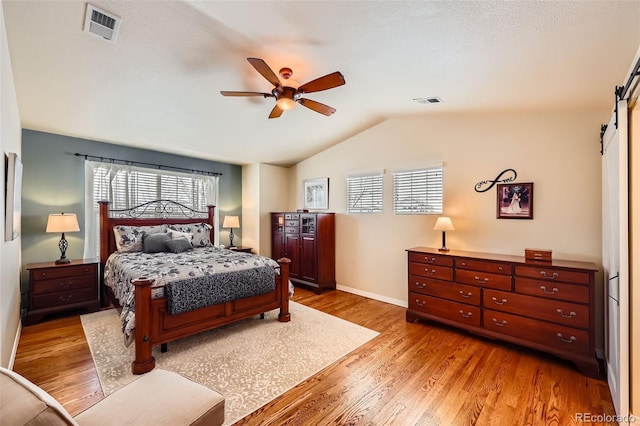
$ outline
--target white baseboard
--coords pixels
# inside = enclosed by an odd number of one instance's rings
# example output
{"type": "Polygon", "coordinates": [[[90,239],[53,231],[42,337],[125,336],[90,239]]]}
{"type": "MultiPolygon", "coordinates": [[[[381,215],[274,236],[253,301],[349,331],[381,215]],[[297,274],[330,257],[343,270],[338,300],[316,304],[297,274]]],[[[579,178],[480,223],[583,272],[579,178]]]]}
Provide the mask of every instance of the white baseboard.
{"type": "Polygon", "coordinates": [[[9,360],[8,369],[13,370],[13,367],[15,362],[16,356],[21,334],[22,324],[21,319],[18,324],[16,335],[14,339],[14,342],[10,359],[9,360]]]}
{"type": "Polygon", "coordinates": [[[372,299],[388,303],[406,308],[408,307],[408,302],[400,299],[391,298],[374,293],[369,292],[345,286],[339,284],[335,287],[339,290],[358,295],[372,299]]]}

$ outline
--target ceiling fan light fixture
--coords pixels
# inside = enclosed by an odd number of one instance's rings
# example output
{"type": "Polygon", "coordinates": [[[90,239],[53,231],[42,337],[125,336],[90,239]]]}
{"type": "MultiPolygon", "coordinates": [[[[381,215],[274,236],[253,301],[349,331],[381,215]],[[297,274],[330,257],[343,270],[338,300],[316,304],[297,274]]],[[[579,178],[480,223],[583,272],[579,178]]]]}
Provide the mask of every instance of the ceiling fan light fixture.
{"type": "Polygon", "coordinates": [[[289,98],[285,97],[280,97],[276,102],[279,107],[283,110],[290,110],[294,108],[296,104],[297,103],[293,100],[289,98]]]}

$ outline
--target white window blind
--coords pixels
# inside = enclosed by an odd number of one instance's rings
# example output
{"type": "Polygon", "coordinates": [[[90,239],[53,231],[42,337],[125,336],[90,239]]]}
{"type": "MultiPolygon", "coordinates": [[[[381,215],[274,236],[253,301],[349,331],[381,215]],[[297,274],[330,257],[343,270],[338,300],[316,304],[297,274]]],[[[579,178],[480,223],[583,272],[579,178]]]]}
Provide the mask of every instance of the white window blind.
{"type": "Polygon", "coordinates": [[[347,177],[347,214],[373,214],[382,213],[383,209],[383,177],[381,172],[376,174],[347,177]]]}
{"type": "Polygon", "coordinates": [[[397,172],[393,174],[394,206],[394,214],[441,214],[443,209],[443,170],[441,166],[407,171],[397,172]]]}
{"type": "MultiPolygon", "coordinates": [[[[99,208],[98,201],[107,200],[111,202],[110,209],[128,209],[144,203],[160,199],[172,200],[198,211],[207,211],[207,205],[213,205],[217,204],[218,184],[218,177],[151,169],[129,166],[87,161],[85,169],[85,198],[86,202],[92,205],[86,205],[85,226],[85,258],[96,257],[99,252],[99,208]]],[[[216,229],[215,236],[219,236],[216,229]]],[[[217,229],[217,219],[215,223],[217,229]]]]}

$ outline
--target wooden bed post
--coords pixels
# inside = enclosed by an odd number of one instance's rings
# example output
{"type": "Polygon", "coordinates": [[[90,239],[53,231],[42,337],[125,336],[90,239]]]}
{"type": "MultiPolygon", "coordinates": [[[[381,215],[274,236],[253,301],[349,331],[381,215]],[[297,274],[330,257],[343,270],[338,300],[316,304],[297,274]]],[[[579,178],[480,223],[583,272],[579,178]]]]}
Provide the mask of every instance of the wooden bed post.
{"type": "Polygon", "coordinates": [[[152,355],[151,328],[151,286],[153,281],[143,277],[132,282],[135,288],[135,359],[132,363],[132,374],[144,374],[154,369],[155,365],[155,359],[152,355]]]}
{"type": "Polygon", "coordinates": [[[281,258],[277,260],[280,266],[280,277],[281,281],[280,292],[280,311],[278,317],[278,321],[283,322],[289,322],[291,318],[289,310],[289,267],[291,261],[287,258],[281,258]]]}

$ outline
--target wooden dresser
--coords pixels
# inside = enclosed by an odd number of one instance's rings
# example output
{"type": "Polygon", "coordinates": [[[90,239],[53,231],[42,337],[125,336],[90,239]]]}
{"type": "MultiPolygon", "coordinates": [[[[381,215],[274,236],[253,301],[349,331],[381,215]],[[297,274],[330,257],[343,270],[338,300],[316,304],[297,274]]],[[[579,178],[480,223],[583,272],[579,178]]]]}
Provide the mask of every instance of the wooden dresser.
{"type": "Polygon", "coordinates": [[[53,262],[33,263],[27,264],[26,268],[29,272],[29,309],[24,321],[25,325],[33,324],[42,320],[48,314],[78,309],[83,309],[90,312],[99,310],[100,304],[98,293],[98,260],[74,260],[67,264],[57,264],[53,262]]]}
{"type": "Polygon", "coordinates": [[[405,319],[411,323],[419,319],[431,320],[454,326],[485,337],[506,341],[549,353],[573,362],[583,374],[593,377],[600,377],[599,364],[595,354],[595,272],[599,269],[592,263],[558,260],[547,262],[525,260],[525,257],[458,251],[441,252],[434,248],[417,247],[408,249],[408,306],[405,319]]]}
{"type": "Polygon", "coordinates": [[[310,287],[318,293],[336,288],[335,273],[335,213],[287,212],[272,212],[271,216],[272,228],[272,250],[271,257],[276,260],[283,257],[290,258],[289,277],[292,282],[310,287]]]}

